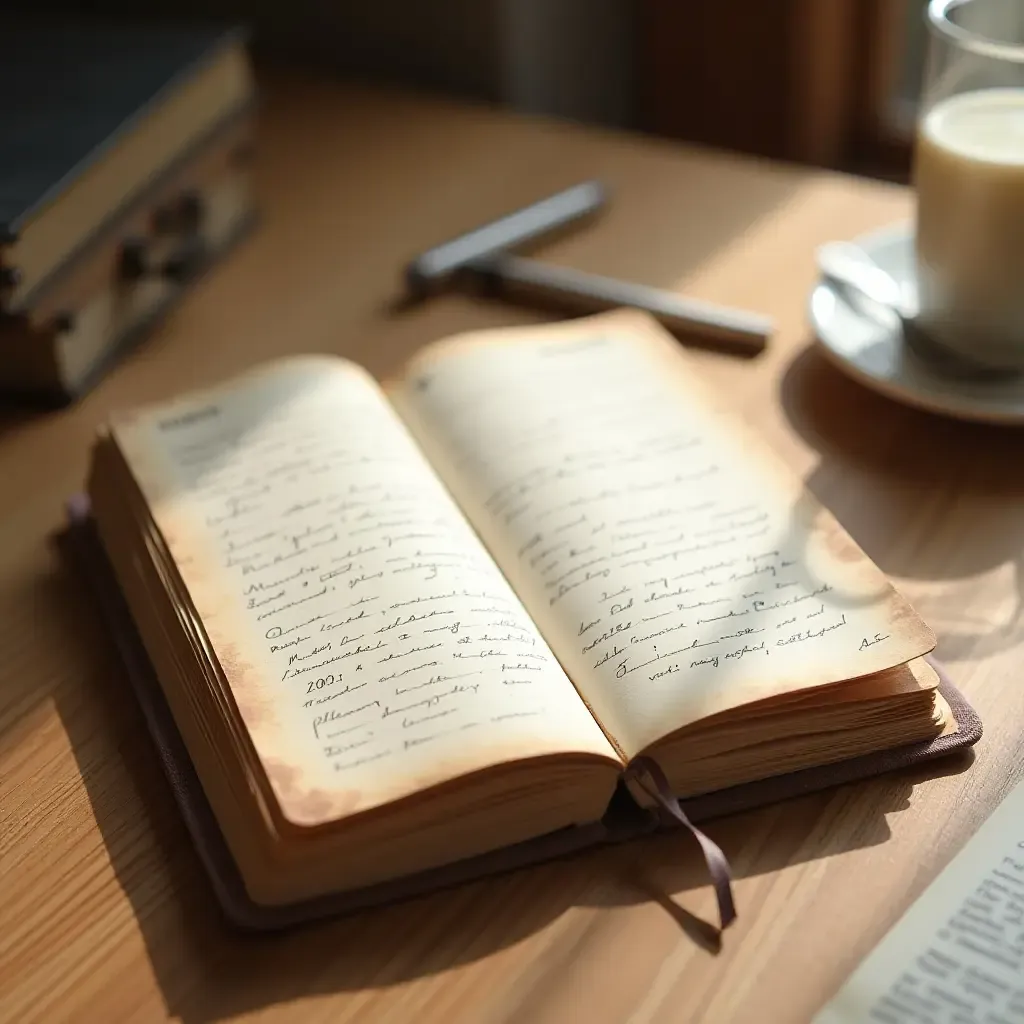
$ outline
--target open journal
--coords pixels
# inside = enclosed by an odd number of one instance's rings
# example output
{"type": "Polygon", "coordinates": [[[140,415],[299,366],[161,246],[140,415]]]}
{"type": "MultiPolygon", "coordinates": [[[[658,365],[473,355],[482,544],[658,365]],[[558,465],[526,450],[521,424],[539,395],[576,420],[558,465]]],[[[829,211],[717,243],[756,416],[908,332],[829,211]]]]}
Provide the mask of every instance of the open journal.
{"type": "Polygon", "coordinates": [[[644,787],[621,783],[628,766],[653,763],[683,799],[898,748],[922,749],[961,729],[926,658],[936,642],[928,627],[847,534],[697,377],[676,342],[640,313],[615,313],[559,325],[479,333],[426,346],[386,391],[362,368],[337,357],[296,357],[265,365],[221,386],[115,418],[94,446],[88,489],[94,525],[206,797],[250,897],[258,905],[278,905],[369,887],[600,820],[624,790],[641,806],[653,805],[644,787]]]}

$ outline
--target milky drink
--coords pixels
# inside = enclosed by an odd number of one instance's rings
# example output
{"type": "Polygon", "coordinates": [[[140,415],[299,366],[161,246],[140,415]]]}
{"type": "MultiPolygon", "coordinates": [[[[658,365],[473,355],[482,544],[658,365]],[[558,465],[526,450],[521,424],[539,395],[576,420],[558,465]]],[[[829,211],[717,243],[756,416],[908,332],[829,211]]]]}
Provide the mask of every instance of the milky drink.
{"type": "Polygon", "coordinates": [[[956,95],[933,106],[921,120],[916,147],[915,180],[918,202],[916,241],[919,296],[923,325],[937,341],[965,356],[989,366],[1024,368],[1024,88],[992,88],[956,95]]]}

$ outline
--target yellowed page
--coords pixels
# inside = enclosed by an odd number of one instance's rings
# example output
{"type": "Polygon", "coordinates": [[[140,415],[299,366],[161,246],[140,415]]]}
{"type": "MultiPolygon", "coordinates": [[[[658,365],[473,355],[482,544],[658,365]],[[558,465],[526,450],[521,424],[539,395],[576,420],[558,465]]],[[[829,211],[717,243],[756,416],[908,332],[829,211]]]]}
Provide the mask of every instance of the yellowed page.
{"type": "Polygon", "coordinates": [[[331,358],[305,358],[274,364],[223,388],[144,411],[114,425],[114,436],[134,472],[207,633],[285,816],[300,824],[315,824],[391,800],[468,772],[513,759],[575,753],[618,759],[513,592],[424,459],[373,380],[359,368],[331,358]]]}
{"type": "Polygon", "coordinates": [[[756,699],[880,671],[924,654],[935,645],[931,632],[842,529],[694,375],[679,345],[641,314],[617,313],[557,326],[481,334],[430,347],[414,362],[394,401],[604,727],[630,757],[669,732],[699,719],[756,699]]]}
{"type": "Polygon", "coordinates": [[[989,818],[814,1019],[815,1024],[922,1024],[959,1024],[963,1022],[1024,1023],[1024,784],[1018,784],[989,818]]]}

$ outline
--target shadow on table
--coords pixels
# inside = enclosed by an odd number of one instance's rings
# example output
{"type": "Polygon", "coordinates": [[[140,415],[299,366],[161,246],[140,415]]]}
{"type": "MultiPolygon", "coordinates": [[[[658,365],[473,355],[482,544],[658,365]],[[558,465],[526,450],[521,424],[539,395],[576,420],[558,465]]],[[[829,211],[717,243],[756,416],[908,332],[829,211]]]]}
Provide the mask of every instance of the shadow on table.
{"type": "Polygon", "coordinates": [[[910,408],[877,394],[844,376],[813,347],[807,347],[794,358],[782,379],[780,400],[791,425],[822,458],[804,483],[828,507],[876,563],[892,578],[960,584],[926,594],[922,608],[939,637],[938,655],[946,660],[985,656],[1012,647],[1024,640],[1020,628],[1024,583],[1024,519],[1019,512],[1024,501],[1024,430],[963,422],[910,408]],[[974,578],[1002,566],[1008,567],[1010,596],[997,624],[990,614],[971,617],[968,600],[974,578]]]}
{"type": "Polygon", "coordinates": [[[0,397],[0,437],[5,441],[21,432],[50,418],[60,411],[51,406],[16,398],[0,397]]]}
{"type": "MultiPolygon", "coordinates": [[[[113,646],[102,641],[90,648],[106,652],[97,671],[85,673],[91,691],[56,703],[74,752],[95,817],[119,883],[132,906],[168,1012],[187,1022],[213,1021],[313,994],[387,988],[476,961],[553,925],[574,908],[659,903],[693,942],[712,952],[718,947],[715,928],[687,907],[691,899],[706,911],[707,875],[693,838],[682,834],[658,836],[603,849],[342,918],[271,934],[241,933],[225,922],[195,853],[113,646]]],[[[727,851],[737,876],[743,878],[885,842],[890,835],[885,815],[907,807],[915,782],[966,768],[969,757],[936,763],[928,772],[905,772],[712,822],[706,829],[727,851]]],[[[53,583],[63,590],[70,638],[105,629],[82,584],[68,566],[53,583]]],[[[553,944],[544,959],[544,979],[558,960],[576,956],[579,936],[553,944]]],[[[591,917],[583,930],[600,925],[591,917]]]]}

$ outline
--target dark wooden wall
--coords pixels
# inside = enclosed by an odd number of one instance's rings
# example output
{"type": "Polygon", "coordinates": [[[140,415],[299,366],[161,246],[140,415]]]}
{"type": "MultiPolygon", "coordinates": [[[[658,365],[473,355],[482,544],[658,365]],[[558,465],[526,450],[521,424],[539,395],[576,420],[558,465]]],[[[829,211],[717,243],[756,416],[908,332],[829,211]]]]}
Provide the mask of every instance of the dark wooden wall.
{"type": "Polygon", "coordinates": [[[900,19],[892,16],[905,0],[640,0],[637,72],[639,121],[644,130],[775,158],[856,170],[870,170],[887,163],[898,174],[907,159],[907,147],[890,140],[881,113],[901,41],[893,36],[900,19]]]}

